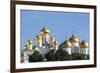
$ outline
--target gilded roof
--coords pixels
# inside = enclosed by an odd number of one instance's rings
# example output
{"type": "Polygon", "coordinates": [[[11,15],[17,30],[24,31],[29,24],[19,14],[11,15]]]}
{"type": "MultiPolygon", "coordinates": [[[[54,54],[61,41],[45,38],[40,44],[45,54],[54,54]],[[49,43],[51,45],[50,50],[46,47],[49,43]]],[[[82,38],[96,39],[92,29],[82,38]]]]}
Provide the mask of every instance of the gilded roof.
{"type": "Polygon", "coordinates": [[[81,45],[81,48],[88,48],[89,46],[87,41],[83,40],[80,45],[81,45]]]}
{"type": "Polygon", "coordinates": [[[26,44],[28,45],[32,44],[32,41],[31,40],[27,40],[26,44]]]}
{"type": "Polygon", "coordinates": [[[46,26],[40,31],[46,33],[50,33],[50,32],[46,26]]]}
{"type": "Polygon", "coordinates": [[[71,42],[67,40],[66,40],[63,45],[64,45],[64,48],[71,48],[72,46],[71,42]]]}
{"type": "Polygon", "coordinates": [[[70,42],[79,42],[79,39],[74,35],[72,35],[69,39],[70,42]]]}

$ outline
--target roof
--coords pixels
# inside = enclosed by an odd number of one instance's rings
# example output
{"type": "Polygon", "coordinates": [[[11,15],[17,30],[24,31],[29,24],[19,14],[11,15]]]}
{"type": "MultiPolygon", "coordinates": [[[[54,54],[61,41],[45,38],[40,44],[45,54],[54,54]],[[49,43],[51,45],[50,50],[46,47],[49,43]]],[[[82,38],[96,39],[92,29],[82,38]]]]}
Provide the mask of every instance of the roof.
{"type": "Polygon", "coordinates": [[[83,40],[80,45],[81,45],[81,48],[88,48],[89,46],[87,41],[83,40]]]}
{"type": "Polygon", "coordinates": [[[40,31],[46,33],[50,33],[50,32],[46,26],[44,26],[44,28],[40,31]]]}
{"type": "Polygon", "coordinates": [[[70,42],[79,42],[79,40],[76,36],[72,34],[72,35],[69,39],[70,42]]]}

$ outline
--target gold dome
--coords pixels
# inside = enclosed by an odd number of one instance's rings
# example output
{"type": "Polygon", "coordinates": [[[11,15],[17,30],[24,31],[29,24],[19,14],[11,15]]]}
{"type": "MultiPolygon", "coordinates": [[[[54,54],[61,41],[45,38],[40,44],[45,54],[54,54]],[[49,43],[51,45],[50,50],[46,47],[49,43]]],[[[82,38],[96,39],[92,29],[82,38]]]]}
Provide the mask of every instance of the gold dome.
{"type": "Polygon", "coordinates": [[[39,34],[37,37],[36,35],[35,42],[38,43],[39,43],[42,38],[39,34]]]}
{"type": "Polygon", "coordinates": [[[73,34],[71,38],[69,38],[70,43],[71,42],[79,42],[79,39],[74,35],[73,34]]]}
{"type": "Polygon", "coordinates": [[[46,34],[42,31],[40,31],[40,34],[43,38],[45,35],[46,34]]]}
{"type": "Polygon", "coordinates": [[[67,40],[64,42],[64,48],[71,48],[72,46],[71,42],[67,40]]]}
{"type": "Polygon", "coordinates": [[[42,38],[41,35],[36,36],[37,39],[41,39],[42,38]]]}
{"type": "Polygon", "coordinates": [[[32,41],[31,40],[27,40],[26,45],[28,45],[32,44],[32,41]]]}
{"type": "Polygon", "coordinates": [[[59,43],[55,40],[54,43],[55,45],[59,43]]]}
{"type": "Polygon", "coordinates": [[[81,43],[81,48],[88,48],[89,47],[88,42],[87,43],[84,39],[81,43]]]}
{"type": "Polygon", "coordinates": [[[46,26],[40,31],[46,33],[50,33],[50,32],[46,26]]]}
{"type": "Polygon", "coordinates": [[[26,41],[30,44],[32,44],[32,41],[30,40],[26,41]]]}
{"type": "Polygon", "coordinates": [[[52,35],[51,39],[52,41],[56,41],[54,37],[52,35]]]}

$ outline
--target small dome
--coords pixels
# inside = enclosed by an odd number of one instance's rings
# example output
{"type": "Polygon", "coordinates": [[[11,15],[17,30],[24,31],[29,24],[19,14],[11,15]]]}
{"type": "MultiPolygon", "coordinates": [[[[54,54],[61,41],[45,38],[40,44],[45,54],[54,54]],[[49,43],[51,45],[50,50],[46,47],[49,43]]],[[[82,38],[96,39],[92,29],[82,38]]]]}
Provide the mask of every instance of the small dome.
{"type": "Polygon", "coordinates": [[[32,41],[31,40],[27,40],[26,44],[28,45],[32,44],[32,41]]]}
{"type": "Polygon", "coordinates": [[[73,34],[71,38],[69,38],[70,43],[71,42],[79,42],[79,39],[74,35],[73,34]]]}
{"type": "Polygon", "coordinates": [[[39,35],[35,37],[38,39],[39,39],[43,38],[39,35]]]}
{"type": "Polygon", "coordinates": [[[40,35],[43,36],[44,36],[44,32],[42,31],[40,31],[40,35]]]}
{"type": "Polygon", "coordinates": [[[59,43],[55,40],[54,43],[55,45],[59,43]]]}
{"type": "Polygon", "coordinates": [[[52,41],[56,41],[54,37],[52,35],[51,39],[52,41]]]}
{"type": "Polygon", "coordinates": [[[64,48],[71,48],[72,46],[71,42],[67,40],[64,42],[64,48]]]}
{"type": "Polygon", "coordinates": [[[88,41],[87,43],[84,39],[81,43],[81,48],[88,48],[89,44],[88,46],[88,41]]]}

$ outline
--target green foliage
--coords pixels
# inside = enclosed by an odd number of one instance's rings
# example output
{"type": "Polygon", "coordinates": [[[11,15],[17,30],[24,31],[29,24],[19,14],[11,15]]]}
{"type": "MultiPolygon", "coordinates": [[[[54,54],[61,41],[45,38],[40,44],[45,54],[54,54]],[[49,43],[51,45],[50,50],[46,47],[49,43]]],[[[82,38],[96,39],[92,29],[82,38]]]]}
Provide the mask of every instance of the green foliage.
{"type": "Polygon", "coordinates": [[[44,57],[37,51],[36,51],[31,55],[29,57],[29,62],[40,62],[44,60],[44,57]]]}
{"type": "Polygon", "coordinates": [[[71,55],[67,54],[69,53],[61,49],[60,49],[58,50],[57,51],[55,55],[56,60],[61,61],[67,60],[71,60],[71,58],[72,60],[71,55]]]}
{"type": "Polygon", "coordinates": [[[50,61],[62,61],[75,60],[85,60],[89,59],[89,55],[77,53],[75,53],[71,55],[67,54],[69,53],[67,52],[66,51],[62,49],[58,49],[58,50],[53,49],[51,50],[46,54],[45,53],[45,58],[37,51],[36,51],[31,55],[29,57],[29,62],[37,62],[50,61]]]}
{"type": "Polygon", "coordinates": [[[75,60],[84,60],[89,59],[89,55],[77,53],[73,54],[72,55],[72,59],[75,60]]]}
{"type": "Polygon", "coordinates": [[[49,51],[45,56],[48,62],[49,61],[55,61],[56,59],[55,58],[55,54],[56,50],[53,49],[49,51]]]}

